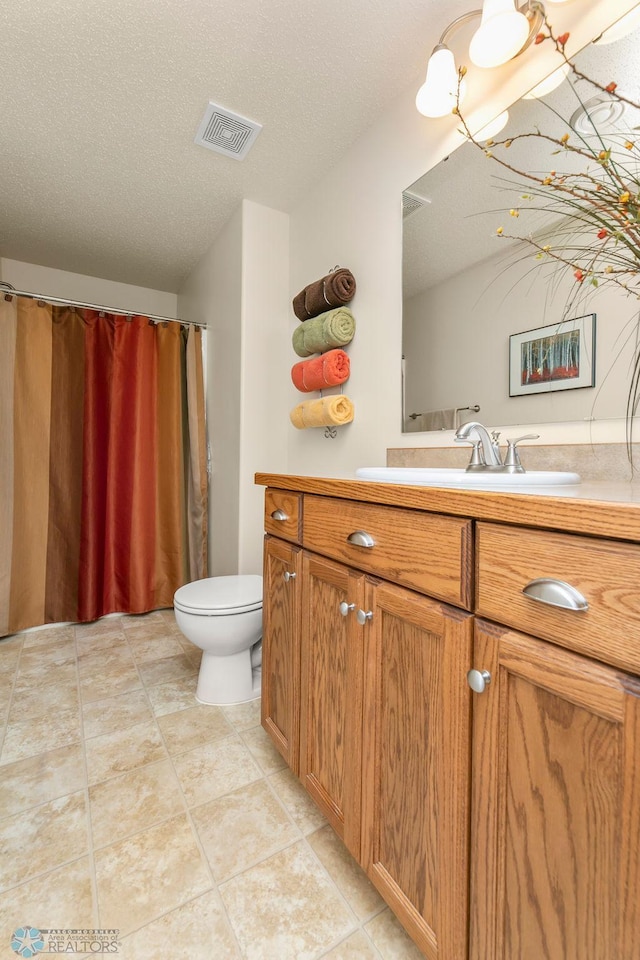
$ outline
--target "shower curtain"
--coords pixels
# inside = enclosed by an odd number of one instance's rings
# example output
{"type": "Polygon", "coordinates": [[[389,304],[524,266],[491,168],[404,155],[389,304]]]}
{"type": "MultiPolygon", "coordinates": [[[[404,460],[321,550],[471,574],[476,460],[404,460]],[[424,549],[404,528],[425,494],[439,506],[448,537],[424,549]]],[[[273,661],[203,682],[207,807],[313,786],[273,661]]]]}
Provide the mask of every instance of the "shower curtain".
{"type": "Polygon", "coordinates": [[[78,308],[54,306],[19,297],[0,300],[0,636],[49,622],[94,620],[110,612],[138,613],[172,605],[173,592],[183,583],[206,576],[207,487],[201,331],[191,325],[187,331],[178,323],[154,324],[145,316],[128,317],[78,308]]]}

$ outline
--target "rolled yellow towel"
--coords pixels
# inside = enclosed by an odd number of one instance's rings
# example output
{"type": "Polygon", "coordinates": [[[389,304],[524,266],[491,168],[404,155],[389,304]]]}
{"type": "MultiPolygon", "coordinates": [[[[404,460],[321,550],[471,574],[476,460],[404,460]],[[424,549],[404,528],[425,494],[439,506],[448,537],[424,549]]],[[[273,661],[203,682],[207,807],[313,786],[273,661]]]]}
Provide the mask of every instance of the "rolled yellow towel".
{"type": "Polygon", "coordinates": [[[298,325],[292,336],[292,342],[293,348],[297,355],[304,358],[317,353],[323,353],[331,349],[344,346],[352,340],[355,332],[355,319],[349,308],[341,307],[325,313],[298,325]]]}
{"type": "Polygon", "coordinates": [[[311,427],[334,426],[343,425],[352,421],[354,416],[354,407],[352,401],[344,395],[335,395],[317,399],[304,401],[297,405],[290,413],[290,420],[296,429],[303,429],[311,427]]]}

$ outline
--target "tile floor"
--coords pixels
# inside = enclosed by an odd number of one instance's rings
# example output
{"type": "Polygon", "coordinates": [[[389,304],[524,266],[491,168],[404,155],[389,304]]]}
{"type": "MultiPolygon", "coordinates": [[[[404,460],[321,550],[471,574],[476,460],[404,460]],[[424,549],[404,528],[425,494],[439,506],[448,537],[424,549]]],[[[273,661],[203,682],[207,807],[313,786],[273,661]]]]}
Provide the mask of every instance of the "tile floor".
{"type": "Polygon", "coordinates": [[[118,957],[137,960],[420,960],[420,954],[279,756],[259,724],[259,702],[222,708],[197,705],[194,695],[200,653],[177,630],[172,610],[140,616],[107,618],[90,625],[62,626],[19,634],[0,641],[0,960],[16,960],[10,942],[13,930],[26,924],[41,928],[118,928],[122,937],[118,957]]]}

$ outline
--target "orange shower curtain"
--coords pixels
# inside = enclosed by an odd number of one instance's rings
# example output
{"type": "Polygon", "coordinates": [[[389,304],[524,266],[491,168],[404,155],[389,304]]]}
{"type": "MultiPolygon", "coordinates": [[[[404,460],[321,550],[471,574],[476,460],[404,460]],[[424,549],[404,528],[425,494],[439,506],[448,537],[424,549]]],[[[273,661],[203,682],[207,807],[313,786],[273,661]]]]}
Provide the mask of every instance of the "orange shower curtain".
{"type": "Polygon", "coordinates": [[[89,621],[112,612],[139,613],[172,604],[173,593],[183,583],[206,576],[206,509],[207,489],[201,331],[191,325],[186,332],[179,323],[153,324],[144,316],[129,318],[13,297],[0,301],[0,636],[32,626],[61,621],[89,621]]]}

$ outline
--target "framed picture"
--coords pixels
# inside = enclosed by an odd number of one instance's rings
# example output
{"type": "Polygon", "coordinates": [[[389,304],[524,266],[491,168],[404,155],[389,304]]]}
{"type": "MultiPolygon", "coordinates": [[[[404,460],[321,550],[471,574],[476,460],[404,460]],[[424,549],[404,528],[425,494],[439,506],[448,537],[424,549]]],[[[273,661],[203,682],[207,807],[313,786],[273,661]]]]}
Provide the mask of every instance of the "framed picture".
{"type": "Polygon", "coordinates": [[[509,336],[509,397],[538,393],[595,386],[595,344],[596,314],[590,314],[509,336]]]}

